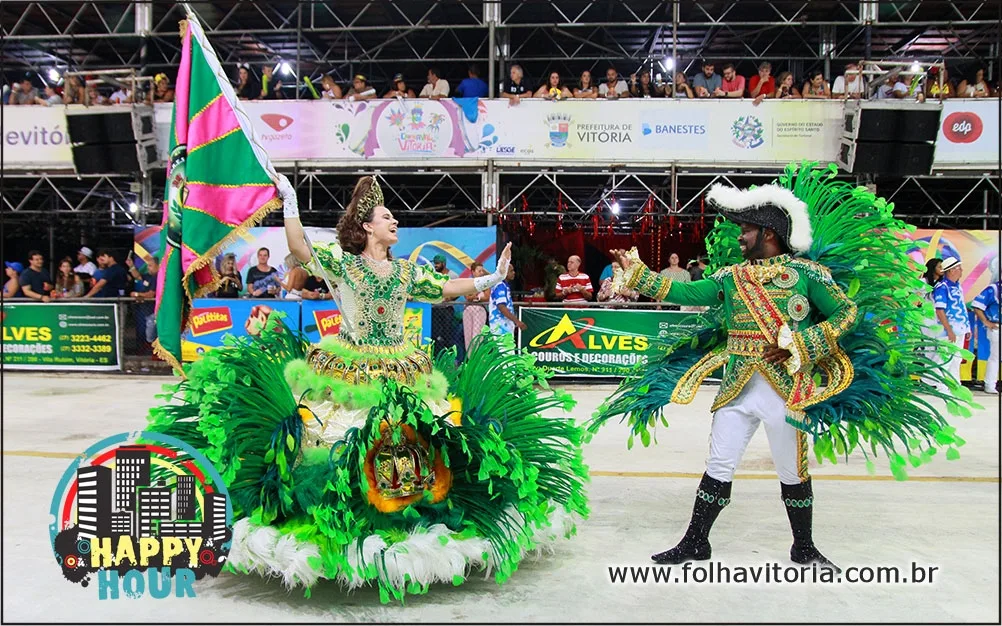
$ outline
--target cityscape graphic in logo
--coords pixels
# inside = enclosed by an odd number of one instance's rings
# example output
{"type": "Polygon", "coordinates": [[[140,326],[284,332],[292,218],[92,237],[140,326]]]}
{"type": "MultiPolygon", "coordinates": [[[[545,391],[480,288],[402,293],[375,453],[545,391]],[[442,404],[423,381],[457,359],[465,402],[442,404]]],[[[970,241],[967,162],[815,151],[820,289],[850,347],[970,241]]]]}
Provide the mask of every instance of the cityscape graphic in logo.
{"type": "Polygon", "coordinates": [[[122,433],[102,440],[77,457],[65,472],[54,495],[50,511],[50,540],[55,557],[65,578],[87,588],[96,574],[99,599],[142,596],[146,592],[158,600],[169,596],[194,597],[193,581],[219,574],[227,560],[232,538],[232,506],[222,478],[204,455],[176,438],[153,432],[122,433]]]}
{"type": "Polygon", "coordinates": [[[732,141],[735,146],[746,149],[753,149],[759,147],[764,143],[763,133],[763,126],[761,122],[756,116],[750,115],[736,118],[731,127],[732,141]]]}
{"type": "Polygon", "coordinates": [[[572,119],[569,114],[555,113],[547,116],[545,119],[549,134],[549,146],[557,148],[561,148],[567,145],[572,119]]]}

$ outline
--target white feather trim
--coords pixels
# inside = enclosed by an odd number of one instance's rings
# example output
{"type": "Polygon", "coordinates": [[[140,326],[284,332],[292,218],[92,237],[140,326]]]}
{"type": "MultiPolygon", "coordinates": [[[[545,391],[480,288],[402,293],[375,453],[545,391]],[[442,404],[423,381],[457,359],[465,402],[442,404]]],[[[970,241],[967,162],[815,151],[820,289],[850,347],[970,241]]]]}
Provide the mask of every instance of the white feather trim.
{"type": "MultiPolygon", "coordinates": [[[[388,546],[381,535],[371,535],[348,547],[345,554],[351,570],[339,572],[336,579],[341,586],[350,589],[362,588],[372,577],[371,573],[362,577],[358,572],[367,572],[374,568],[377,577],[397,588],[404,588],[408,582],[426,585],[437,583],[452,583],[455,576],[467,577],[471,572],[481,570],[488,577],[495,567],[488,540],[478,537],[454,540],[452,530],[440,523],[430,527],[414,529],[406,539],[388,546]]],[[[281,535],[274,527],[253,525],[245,518],[234,525],[229,561],[238,570],[282,579],[288,589],[300,586],[310,587],[322,577],[322,567],[309,564],[310,557],[319,557],[319,548],[310,542],[298,540],[293,535],[281,535]]],[[[522,557],[552,553],[555,542],[575,533],[575,517],[558,507],[551,513],[549,526],[533,529],[534,549],[523,553],[522,557]]]]}
{"type": "Polygon", "coordinates": [[[812,232],[807,205],[788,189],[777,185],[764,185],[751,189],[739,189],[718,183],[713,185],[707,195],[707,199],[713,204],[727,211],[740,212],[768,205],[775,205],[786,211],[790,218],[791,226],[790,247],[797,252],[806,252],[812,244],[812,232]]]}

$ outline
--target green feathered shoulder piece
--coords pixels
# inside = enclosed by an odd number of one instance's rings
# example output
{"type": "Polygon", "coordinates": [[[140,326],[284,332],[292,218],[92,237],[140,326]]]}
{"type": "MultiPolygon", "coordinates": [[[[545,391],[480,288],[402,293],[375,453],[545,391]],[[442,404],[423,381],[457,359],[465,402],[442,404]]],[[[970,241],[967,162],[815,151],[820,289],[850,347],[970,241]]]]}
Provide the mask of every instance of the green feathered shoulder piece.
{"type": "Polygon", "coordinates": [[[854,380],[845,391],[808,409],[804,428],[813,435],[816,458],[834,463],[858,449],[867,457],[868,469],[873,470],[872,456],[881,452],[887,457],[893,474],[899,479],[907,478],[907,465],[917,467],[931,460],[939,449],[945,449],[948,460],[960,457],[957,448],[964,443],[937,405],[943,405],[948,415],[969,417],[975,407],[971,393],[950,377],[943,364],[958,350],[953,344],[925,335],[925,324],[934,314],[921,273],[909,252],[925,244],[913,241],[909,236],[916,228],[893,216],[894,205],[863,187],[835,179],[839,170],[834,164],[823,167],[807,162],[788,166],[777,182],[807,204],[813,236],[812,246],[801,257],[823,266],[858,308],[856,325],[839,340],[854,366],[854,380]],[[938,385],[945,385],[949,391],[940,391],[938,385]]]}

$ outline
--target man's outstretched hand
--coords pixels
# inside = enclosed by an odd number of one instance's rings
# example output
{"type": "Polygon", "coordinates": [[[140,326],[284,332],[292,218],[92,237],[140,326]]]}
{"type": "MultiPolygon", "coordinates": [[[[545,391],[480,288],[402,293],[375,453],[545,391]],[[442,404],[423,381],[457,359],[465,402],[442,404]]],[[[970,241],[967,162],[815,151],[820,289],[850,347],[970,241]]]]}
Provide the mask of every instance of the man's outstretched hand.
{"type": "Polygon", "coordinates": [[[776,344],[769,346],[763,355],[763,359],[768,363],[773,364],[780,364],[792,357],[792,353],[788,350],[780,348],[776,344]]]}

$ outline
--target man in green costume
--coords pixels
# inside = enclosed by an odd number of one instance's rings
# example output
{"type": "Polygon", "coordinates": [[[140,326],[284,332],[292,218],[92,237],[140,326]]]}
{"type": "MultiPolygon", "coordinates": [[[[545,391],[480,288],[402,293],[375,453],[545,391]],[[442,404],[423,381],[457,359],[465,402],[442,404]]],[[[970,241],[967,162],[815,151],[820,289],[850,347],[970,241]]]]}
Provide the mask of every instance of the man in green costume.
{"type": "Polygon", "coordinates": [[[672,392],[671,402],[682,404],[691,402],[704,378],[724,366],[726,371],[715,401],[709,454],[688,529],[678,545],[651,558],[661,564],[710,559],[709,531],[720,511],[730,502],[733,476],[747,445],[760,423],[764,423],[794,539],[790,555],[793,562],[839,569],[815,547],[812,537],[813,492],[807,466],[808,445],[805,431],[797,426],[809,418],[804,410],[843,391],[853,379],[853,366],[837,341],[855,323],[857,308],[833,280],[828,268],[807,259],[791,256],[811,248],[812,236],[807,206],[790,190],[778,185],[765,185],[747,191],[715,185],[706,197],[726,218],[741,225],[739,243],[744,262],[721,269],[705,279],[689,283],[674,282],[646,268],[634,251],[613,251],[625,270],[623,288],[634,289],[655,300],[690,306],[724,305],[728,341],[705,355],[682,376],[672,392]],[[817,386],[816,373],[825,373],[828,385],[823,389],[817,386]],[[811,324],[812,310],[825,321],[811,324]]]}

